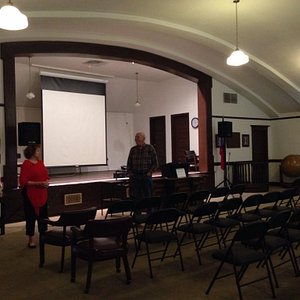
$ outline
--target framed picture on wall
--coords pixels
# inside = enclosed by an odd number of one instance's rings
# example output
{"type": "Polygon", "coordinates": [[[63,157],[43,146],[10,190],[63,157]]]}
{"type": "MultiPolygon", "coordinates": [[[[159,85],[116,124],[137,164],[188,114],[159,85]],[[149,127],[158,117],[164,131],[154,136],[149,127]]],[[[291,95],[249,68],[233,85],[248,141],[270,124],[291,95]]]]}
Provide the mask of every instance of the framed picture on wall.
{"type": "Polygon", "coordinates": [[[245,147],[249,147],[250,144],[249,139],[249,135],[247,134],[243,134],[242,137],[242,146],[245,147]]]}

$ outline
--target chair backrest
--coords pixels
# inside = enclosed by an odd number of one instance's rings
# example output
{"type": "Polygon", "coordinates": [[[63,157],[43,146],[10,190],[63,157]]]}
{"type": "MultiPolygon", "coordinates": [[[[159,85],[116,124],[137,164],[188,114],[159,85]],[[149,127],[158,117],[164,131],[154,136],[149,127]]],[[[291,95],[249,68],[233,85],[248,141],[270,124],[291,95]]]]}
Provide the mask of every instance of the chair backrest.
{"type": "Polygon", "coordinates": [[[132,221],[131,217],[124,217],[120,218],[101,220],[91,220],[87,222],[85,227],[83,231],[83,235],[88,238],[101,238],[114,237],[119,238],[124,241],[127,240],[127,236],[132,226],[132,221]]]}
{"type": "Polygon", "coordinates": [[[240,198],[232,198],[230,199],[226,199],[219,203],[219,207],[218,209],[217,216],[221,216],[219,215],[222,214],[226,212],[229,215],[236,214],[239,210],[239,209],[242,204],[243,200],[240,198]]]}
{"type": "Polygon", "coordinates": [[[288,220],[290,219],[291,213],[290,211],[282,211],[273,215],[268,221],[268,229],[274,229],[279,228],[277,229],[282,229],[287,226],[288,220]]]}
{"type": "Polygon", "coordinates": [[[256,210],[260,204],[262,200],[263,195],[261,194],[254,194],[249,196],[242,202],[241,209],[247,210],[245,209],[253,206],[256,210]]]}
{"type": "Polygon", "coordinates": [[[161,197],[157,196],[152,196],[154,197],[147,197],[140,200],[135,203],[134,204],[134,209],[135,211],[139,211],[145,209],[159,209],[161,205],[161,197]]]}
{"type": "Polygon", "coordinates": [[[279,205],[284,206],[282,205],[289,206],[293,204],[292,201],[293,198],[296,193],[297,188],[288,188],[290,189],[286,189],[280,192],[280,198],[278,204],[279,205]]]}
{"type": "Polygon", "coordinates": [[[230,197],[242,197],[243,194],[245,190],[245,185],[243,184],[238,184],[236,185],[232,185],[230,188],[230,197]]]}
{"type": "Polygon", "coordinates": [[[208,202],[210,203],[205,203],[201,205],[194,211],[193,215],[193,219],[196,218],[198,218],[206,216],[215,216],[216,213],[219,207],[219,204],[216,202],[208,202]]]}
{"type": "Polygon", "coordinates": [[[226,186],[227,187],[221,187],[215,188],[215,189],[211,191],[208,201],[211,201],[217,198],[223,198],[222,200],[226,199],[230,192],[230,188],[226,186]]]}
{"type": "Polygon", "coordinates": [[[87,223],[87,221],[92,220],[96,217],[97,209],[96,207],[93,207],[89,208],[80,210],[66,211],[61,213],[58,222],[57,220],[57,225],[60,226],[78,226],[78,227],[87,223]]]}
{"type": "Polygon", "coordinates": [[[280,198],[280,193],[279,191],[277,192],[269,192],[263,195],[263,198],[261,200],[261,204],[265,204],[272,203],[276,204],[277,202],[280,198]]]}
{"type": "Polygon", "coordinates": [[[209,198],[210,192],[209,190],[198,190],[200,191],[196,191],[190,194],[188,201],[188,205],[200,204],[206,202],[207,202],[208,198],[209,198]]]}
{"type": "Polygon", "coordinates": [[[170,208],[183,209],[186,207],[186,203],[188,198],[188,194],[184,192],[180,192],[178,193],[174,193],[168,196],[164,202],[163,204],[163,208],[170,208]]]}
{"type": "Polygon", "coordinates": [[[185,159],[187,163],[189,163],[196,164],[197,162],[197,158],[196,154],[194,150],[185,150],[185,159]]]}
{"type": "Polygon", "coordinates": [[[259,241],[263,239],[267,231],[268,227],[267,223],[262,221],[258,221],[260,222],[256,222],[248,223],[240,227],[236,233],[233,239],[233,241],[247,242],[252,240],[259,241]]]}
{"type": "Polygon", "coordinates": [[[146,223],[146,225],[156,225],[173,222],[176,223],[178,219],[179,215],[179,211],[177,209],[171,208],[167,208],[169,209],[162,209],[156,212],[151,213],[148,217],[146,223]]]}
{"type": "Polygon", "coordinates": [[[113,203],[108,207],[107,212],[105,218],[106,219],[108,215],[109,215],[126,212],[132,213],[134,209],[134,202],[131,200],[121,200],[121,201],[113,203]]]}

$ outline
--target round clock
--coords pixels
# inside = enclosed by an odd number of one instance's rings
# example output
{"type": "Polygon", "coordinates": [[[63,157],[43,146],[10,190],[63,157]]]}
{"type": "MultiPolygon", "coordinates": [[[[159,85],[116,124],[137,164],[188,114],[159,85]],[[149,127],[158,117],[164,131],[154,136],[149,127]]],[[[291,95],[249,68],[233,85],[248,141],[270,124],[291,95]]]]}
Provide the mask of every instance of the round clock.
{"type": "Polygon", "coordinates": [[[191,122],[191,126],[194,128],[198,128],[198,122],[199,124],[198,119],[199,118],[195,117],[193,118],[192,118],[191,122]]]}

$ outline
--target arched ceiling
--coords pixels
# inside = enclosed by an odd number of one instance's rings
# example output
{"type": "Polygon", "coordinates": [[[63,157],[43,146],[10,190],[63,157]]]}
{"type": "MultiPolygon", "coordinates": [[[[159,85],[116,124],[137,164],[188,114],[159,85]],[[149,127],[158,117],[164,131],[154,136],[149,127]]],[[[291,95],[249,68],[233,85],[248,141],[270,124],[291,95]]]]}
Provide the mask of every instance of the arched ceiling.
{"type": "Polygon", "coordinates": [[[226,66],[226,59],[235,48],[235,6],[232,0],[159,0],[97,0],[81,1],[67,0],[61,1],[15,0],[14,4],[29,17],[29,26],[26,30],[14,32],[0,30],[0,42],[40,40],[77,41],[121,46],[143,50],[173,59],[206,73],[242,94],[259,107],[271,117],[299,114],[300,110],[300,79],[299,75],[300,65],[300,10],[299,0],[263,0],[241,0],[238,5],[239,27],[239,47],[250,56],[250,62],[246,65],[239,67],[226,66]]]}

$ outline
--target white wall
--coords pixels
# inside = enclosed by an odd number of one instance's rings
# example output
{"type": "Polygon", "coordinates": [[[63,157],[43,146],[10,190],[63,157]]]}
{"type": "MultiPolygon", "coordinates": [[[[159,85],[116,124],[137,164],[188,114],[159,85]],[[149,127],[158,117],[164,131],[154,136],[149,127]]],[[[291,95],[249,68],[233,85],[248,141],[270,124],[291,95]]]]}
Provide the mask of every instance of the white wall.
{"type": "MultiPolygon", "coordinates": [[[[198,116],[197,101],[197,85],[190,81],[175,76],[174,78],[155,84],[154,83],[145,85],[140,87],[141,95],[141,106],[136,109],[134,115],[134,127],[135,131],[143,131],[149,138],[149,117],[160,116],[166,116],[166,162],[172,162],[171,139],[171,114],[189,113],[190,120],[194,117],[198,116]]],[[[198,155],[198,129],[193,129],[190,125],[190,149],[194,149],[198,155]]]]}
{"type": "MultiPolygon", "coordinates": [[[[107,105],[108,167],[92,167],[83,169],[89,171],[107,169],[119,169],[121,165],[126,164],[129,149],[134,143],[134,134],[138,131],[144,131],[149,143],[149,117],[166,115],[167,162],[171,161],[171,132],[170,115],[181,113],[189,113],[190,119],[198,115],[197,108],[197,85],[189,81],[175,76],[168,80],[157,83],[144,81],[140,81],[139,88],[141,106],[137,108],[134,104],[136,100],[135,87],[135,80],[115,78],[110,80],[107,84],[107,105]]],[[[233,161],[252,160],[251,125],[262,125],[269,126],[269,159],[281,159],[290,154],[300,154],[300,140],[295,137],[300,128],[299,119],[268,120],[267,116],[248,100],[238,94],[238,104],[231,104],[223,103],[223,92],[236,93],[217,81],[213,79],[212,100],[212,111],[213,117],[212,121],[213,133],[213,155],[216,162],[220,162],[219,148],[215,148],[215,137],[218,123],[222,119],[215,116],[226,116],[252,118],[258,119],[224,119],[233,122],[233,131],[241,134],[249,134],[250,140],[250,147],[243,147],[235,149],[227,149],[227,160],[233,161]]],[[[31,108],[17,107],[17,121],[41,121],[40,108],[31,108]]],[[[4,143],[4,116],[2,108],[0,115],[1,128],[0,132],[1,146],[1,164],[4,163],[5,150],[4,143]]],[[[198,130],[190,127],[190,148],[198,152],[198,130]]],[[[270,164],[270,181],[279,181],[279,164],[270,164]]],[[[219,167],[215,167],[216,183],[223,180],[223,172],[219,167]]],[[[18,153],[22,153],[23,149],[18,147],[18,153]]]]}
{"type": "MultiPolygon", "coordinates": [[[[242,118],[259,118],[268,119],[268,117],[247,99],[240,95],[235,91],[229,88],[217,81],[213,79],[212,102],[212,116],[228,116],[242,118]],[[238,104],[224,103],[223,98],[223,93],[237,93],[238,95],[238,104]]],[[[226,148],[226,161],[243,161],[252,160],[252,150],[251,129],[251,125],[259,125],[270,126],[271,122],[267,120],[255,120],[228,118],[223,120],[232,122],[232,126],[233,132],[240,132],[240,138],[242,138],[242,134],[248,134],[250,139],[250,143],[249,147],[242,147],[242,141],[240,148],[226,148]]],[[[222,118],[213,117],[212,121],[213,143],[213,153],[215,162],[220,162],[219,148],[216,148],[215,141],[216,141],[215,136],[218,132],[218,122],[222,121],[222,118]]],[[[224,179],[224,173],[218,165],[215,169],[215,179],[216,185],[224,179]]],[[[231,174],[229,169],[228,177],[231,178],[231,174]]]]}

